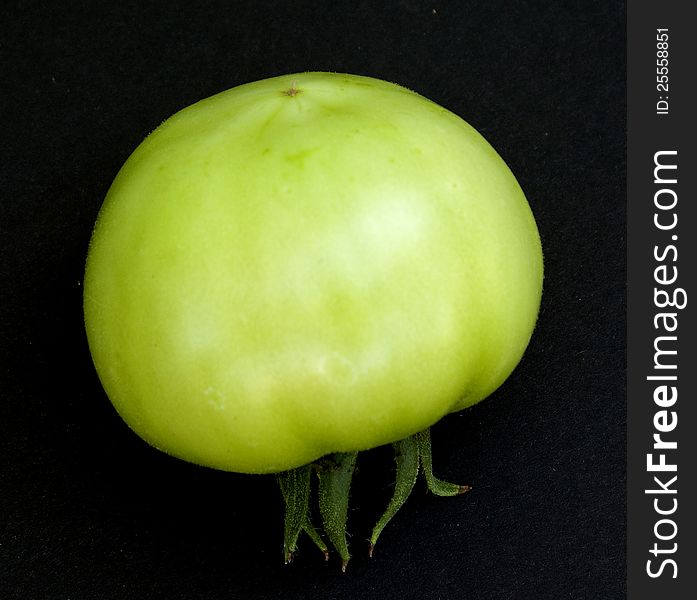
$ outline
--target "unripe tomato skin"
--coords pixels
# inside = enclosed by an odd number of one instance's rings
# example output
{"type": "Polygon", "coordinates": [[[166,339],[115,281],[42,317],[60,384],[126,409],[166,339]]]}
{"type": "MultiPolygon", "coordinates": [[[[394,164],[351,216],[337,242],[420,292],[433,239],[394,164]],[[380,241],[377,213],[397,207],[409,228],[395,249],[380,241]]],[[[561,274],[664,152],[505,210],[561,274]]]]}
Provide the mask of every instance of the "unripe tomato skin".
{"type": "Polygon", "coordinates": [[[542,254],[535,221],[519,185],[501,158],[477,132],[458,117],[417,94],[380,80],[343,74],[303,73],[265,80],[234,88],[181,110],[155,130],[131,155],[111,186],[98,219],[89,248],[84,287],[85,322],[91,353],[104,388],[120,415],[146,441],[168,453],[201,465],[245,473],[279,472],[308,463],[328,453],[368,449],[406,437],[486,397],[506,379],[521,358],[535,325],[542,288],[542,254]]]}

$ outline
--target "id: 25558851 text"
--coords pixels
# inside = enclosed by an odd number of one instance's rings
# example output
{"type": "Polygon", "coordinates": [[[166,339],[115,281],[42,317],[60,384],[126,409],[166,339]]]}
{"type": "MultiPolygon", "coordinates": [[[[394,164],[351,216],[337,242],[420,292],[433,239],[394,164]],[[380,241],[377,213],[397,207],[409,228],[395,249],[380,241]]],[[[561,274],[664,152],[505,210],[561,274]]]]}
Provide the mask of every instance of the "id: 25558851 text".
{"type": "Polygon", "coordinates": [[[658,98],[656,104],[656,114],[665,115],[669,114],[669,30],[666,28],[657,28],[656,32],[656,89],[658,93],[658,98]]]}

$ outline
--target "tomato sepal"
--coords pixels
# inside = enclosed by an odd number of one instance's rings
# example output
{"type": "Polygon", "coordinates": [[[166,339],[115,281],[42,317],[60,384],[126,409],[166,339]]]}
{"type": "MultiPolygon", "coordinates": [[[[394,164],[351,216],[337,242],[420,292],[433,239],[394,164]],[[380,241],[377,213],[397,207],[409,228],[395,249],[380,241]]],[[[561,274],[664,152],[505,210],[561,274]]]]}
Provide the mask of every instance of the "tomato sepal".
{"type": "MultiPolygon", "coordinates": [[[[329,454],[308,465],[280,473],[276,475],[285,503],[284,530],[284,557],[286,564],[291,563],[297,549],[297,539],[304,530],[324,555],[325,561],[329,559],[329,549],[310,520],[311,473],[316,472],[318,480],[318,497],[319,509],[325,534],[341,559],[341,569],[344,573],[351,557],[346,537],[349,496],[358,452],[329,454]]],[[[368,555],[372,557],[376,543],[383,530],[404,504],[414,488],[420,471],[424,474],[428,491],[439,496],[456,496],[471,490],[470,486],[451,483],[433,476],[430,430],[427,429],[392,444],[395,454],[396,473],[393,496],[373,529],[369,540],[368,555]]]]}
{"type": "Polygon", "coordinates": [[[318,468],[319,487],[318,485],[319,506],[325,532],[341,558],[341,570],[345,573],[350,557],[346,537],[346,526],[348,511],[349,492],[358,452],[332,454],[331,462],[335,463],[318,468]]]}
{"type": "Polygon", "coordinates": [[[463,494],[473,489],[468,485],[460,485],[444,481],[433,476],[430,429],[427,429],[415,435],[419,458],[419,462],[423,470],[428,490],[435,495],[446,497],[454,496],[463,494]]]}
{"type": "Polygon", "coordinates": [[[284,560],[287,565],[292,561],[297,549],[297,542],[300,534],[303,530],[323,553],[326,561],[330,558],[328,548],[311,522],[309,514],[311,482],[311,464],[279,473],[276,477],[285,503],[284,528],[284,560]]]}
{"type": "Polygon", "coordinates": [[[419,463],[418,451],[415,436],[411,436],[394,444],[396,468],[396,477],[393,495],[385,511],[375,526],[370,537],[368,555],[372,557],[375,545],[379,536],[387,524],[397,513],[411,493],[418,477],[419,463]]]}

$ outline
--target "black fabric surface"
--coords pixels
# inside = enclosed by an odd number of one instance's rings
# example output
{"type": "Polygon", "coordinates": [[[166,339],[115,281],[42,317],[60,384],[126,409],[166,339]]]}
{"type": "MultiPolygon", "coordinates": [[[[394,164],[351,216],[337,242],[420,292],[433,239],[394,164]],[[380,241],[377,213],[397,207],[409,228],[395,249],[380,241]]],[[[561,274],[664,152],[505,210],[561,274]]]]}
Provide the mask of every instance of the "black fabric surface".
{"type": "Polygon", "coordinates": [[[0,597],[4,599],[234,599],[355,598],[616,599],[625,594],[625,6],[615,1],[304,1],[246,1],[189,3],[9,2],[0,7],[2,71],[0,165],[0,343],[0,597]],[[102,390],[91,363],[82,324],[81,281],[88,239],[103,197],[119,167],[148,132],[181,107],[241,83],[302,70],[330,70],[368,75],[400,83],[447,107],[477,128],[504,157],[526,192],[540,228],[546,260],[545,293],[537,330],[519,368],[493,396],[470,410],[447,417],[433,428],[435,466],[438,475],[474,486],[470,494],[449,500],[426,495],[422,483],[384,533],[373,559],[367,559],[365,536],[389,495],[392,459],[388,448],[366,454],[356,478],[349,525],[354,558],[343,576],[334,557],[327,567],[306,540],[295,564],[283,566],[281,501],[273,478],[219,473],[169,458],[141,442],[119,419],[102,390]]]}

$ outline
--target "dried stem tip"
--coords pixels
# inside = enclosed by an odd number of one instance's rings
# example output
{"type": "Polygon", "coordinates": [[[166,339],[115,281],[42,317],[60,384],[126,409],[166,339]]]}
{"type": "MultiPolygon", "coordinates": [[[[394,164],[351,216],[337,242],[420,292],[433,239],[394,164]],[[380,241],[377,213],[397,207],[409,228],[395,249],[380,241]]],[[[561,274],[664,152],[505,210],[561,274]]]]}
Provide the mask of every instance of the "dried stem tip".
{"type": "Polygon", "coordinates": [[[293,80],[291,83],[290,87],[286,90],[283,91],[282,94],[287,96],[294,97],[300,93],[301,91],[297,86],[297,81],[293,80]]]}

